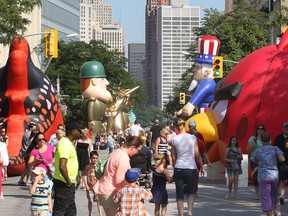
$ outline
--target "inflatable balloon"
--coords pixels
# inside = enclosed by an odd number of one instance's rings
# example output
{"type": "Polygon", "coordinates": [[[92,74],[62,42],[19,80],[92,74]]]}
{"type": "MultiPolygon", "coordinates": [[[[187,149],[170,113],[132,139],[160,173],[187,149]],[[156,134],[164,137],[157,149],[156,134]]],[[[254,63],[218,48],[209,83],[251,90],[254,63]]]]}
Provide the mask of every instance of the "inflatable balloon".
{"type": "Polygon", "coordinates": [[[193,79],[188,90],[191,91],[196,88],[196,89],[189,101],[182,109],[178,111],[178,115],[182,114],[186,116],[191,116],[195,107],[197,107],[201,113],[213,102],[214,98],[214,89],[216,85],[215,81],[213,79],[213,71],[212,67],[213,63],[213,57],[217,55],[219,50],[220,45],[220,41],[214,36],[207,35],[205,36],[201,36],[198,41],[199,51],[198,57],[193,60],[198,63],[194,69],[193,79]]]}
{"type": "MultiPolygon", "coordinates": [[[[133,92],[139,88],[139,86],[138,86],[131,89],[119,89],[121,88],[116,89],[116,91],[115,96],[112,97],[112,101],[109,102],[105,112],[105,116],[107,117],[107,131],[120,131],[118,130],[124,131],[127,129],[130,122],[129,117],[124,111],[124,109],[130,109],[131,107],[131,102],[130,97],[133,92]]],[[[130,116],[133,114],[135,115],[132,111],[132,113],[130,111],[130,116]]]]}
{"type": "Polygon", "coordinates": [[[28,127],[29,122],[32,121],[36,123],[37,130],[43,132],[48,139],[57,129],[57,125],[61,123],[63,124],[63,121],[56,94],[52,85],[48,77],[39,69],[34,65],[31,59],[29,45],[26,39],[21,37],[16,37],[10,47],[9,57],[5,66],[0,69],[0,114],[2,127],[6,128],[9,139],[8,153],[10,157],[10,163],[8,167],[8,175],[20,175],[25,167],[24,160],[20,151],[22,138],[25,131],[28,127]]]}
{"type": "Polygon", "coordinates": [[[84,98],[82,105],[82,112],[84,121],[86,121],[89,128],[92,132],[92,141],[98,132],[105,132],[106,128],[103,122],[103,120],[106,108],[106,103],[111,100],[112,97],[110,92],[106,89],[109,84],[106,78],[105,70],[103,66],[100,62],[96,61],[90,61],[83,64],[80,69],[81,87],[82,95],[84,98]]]}
{"type": "Polygon", "coordinates": [[[197,130],[202,133],[206,141],[210,143],[208,154],[211,162],[222,161],[224,164],[224,153],[231,135],[236,135],[239,139],[239,143],[243,153],[247,153],[246,148],[249,137],[253,135],[257,124],[262,123],[266,126],[266,130],[272,135],[272,143],[276,136],[282,132],[282,128],[283,122],[288,120],[288,93],[287,89],[288,83],[288,65],[287,61],[288,57],[288,32],[286,32],[278,45],[271,45],[257,50],[250,54],[238,63],[224,80],[217,84],[214,95],[215,99],[209,112],[198,114],[189,119],[187,123],[192,119],[197,122],[197,130]]]}

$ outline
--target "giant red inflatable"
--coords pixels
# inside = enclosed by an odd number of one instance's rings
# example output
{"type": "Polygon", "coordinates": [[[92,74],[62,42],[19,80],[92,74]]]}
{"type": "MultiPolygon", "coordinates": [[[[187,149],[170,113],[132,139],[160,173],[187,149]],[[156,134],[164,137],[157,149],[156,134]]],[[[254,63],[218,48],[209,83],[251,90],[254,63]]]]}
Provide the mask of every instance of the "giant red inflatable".
{"type": "Polygon", "coordinates": [[[288,30],[283,36],[279,45],[271,45],[257,50],[250,54],[238,63],[224,80],[216,86],[215,95],[215,99],[209,112],[196,115],[186,122],[188,122],[192,119],[197,122],[197,128],[204,136],[207,142],[210,142],[208,154],[211,162],[223,161],[225,151],[231,135],[235,135],[239,138],[239,142],[243,153],[247,153],[246,148],[249,137],[253,135],[255,131],[255,127],[257,123],[262,123],[266,126],[266,130],[271,134],[273,142],[275,137],[282,132],[282,126],[284,121],[288,121],[288,30]]]}
{"type": "Polygon", "coordinates": [[[41,70],[36,67],[31,60],[29,45],[26,39],[21,37],[16,37],[10,47],[9,57],[5,66],[0,69],[0,122],[7,130],[7,134],[9,137],[8,153],[10,157],[10,163],[8,167],[8,175],[20,175],[25,167],[24,161],[20,152],[22,138],[25,131],[28,127],[29,122],[32,121],[37,124],[37,130],[44,132],[47,138],[57,130],[57,125],[63,122],[61,111],[58,102],[56,94],[49,79],[41,70]]]}

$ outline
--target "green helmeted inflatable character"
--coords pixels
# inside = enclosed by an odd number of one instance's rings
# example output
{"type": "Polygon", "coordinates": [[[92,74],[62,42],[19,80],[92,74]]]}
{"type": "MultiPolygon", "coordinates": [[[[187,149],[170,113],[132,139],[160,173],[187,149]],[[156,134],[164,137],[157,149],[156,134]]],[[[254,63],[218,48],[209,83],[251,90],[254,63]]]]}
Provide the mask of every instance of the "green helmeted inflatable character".
{"type": "Polygon", "coordinates": [[[106,78],[105,70],[103,66],[100,62],[96,61],[90,61],[85,63],[81,67],[80,72],[81,84],[81,88],[82,94],[84,98],[82,106],[83,119],[87,122],[89,129],[92,129],[93,137],[98,133],[105,130],[103,123],[103,118],[105,113],[106,107],[106,103],[111,100],[111,93],[106,89],[109,84],[106,78]]]}

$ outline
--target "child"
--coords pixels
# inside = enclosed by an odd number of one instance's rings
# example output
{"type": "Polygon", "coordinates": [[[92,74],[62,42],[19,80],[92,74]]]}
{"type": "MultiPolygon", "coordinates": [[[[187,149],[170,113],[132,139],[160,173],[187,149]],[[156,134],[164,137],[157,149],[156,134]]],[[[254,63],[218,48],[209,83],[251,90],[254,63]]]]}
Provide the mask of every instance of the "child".
{"type": "Polygon", "coordinates": [[[5,142],[0,141],[0,199],[3,199],[2,184],[2,178],[3,168],[8,166],[9,162],[9,158],[7,148],[7,146],[5,142]]]}
{"type": "Polygon", "coordinates": [[[95,193],[94,192],[93,187],[96,183],[98,181],[95,175],[95,167],[97,163],[98,159],[98,152],[96,151],[91,151],[90,154],[90,164],[86,165],[83,176],[86,189],[86,192],[88,200],[88,205],[89,215],[92,216],[92,201],[97,202],[97,207],[99,215],[100,216],[102,216],[102,207],[99,202],[95,193]]]}
{"type": "Polygon", "coordinates": [[[32,196],[31,207],[31,215],[34,216],[44,216],[48,215],[48,212],[52,212],[52,204],[49,184],[46,184],[44,180],[46,174],[46,170],[42,167],[37,167],[31,172],[35,174],[34,182],[29,191],[32,196]]]}
{"type": "Polygon", "coordinates": [[[115,203],[119,203],[120,205],[118,212],[116,215],[129,215],[146,216],[146,210],[144,200],[151,200],[153,197],[150,191],[147,190],[140,186],[139,185],[138,180],[141,173],[141,170],[138,168],[130,168],[125,174],[125,179],[127,183],[125,187],[120,190],[115,194],[113,198],[115,203]]]}
{"type": "Polygon", "coordinates": [[[226,167],[228,179],[228,194],[225,195],[225,198],[228,199],[231,197],[232,189],[233,184],[234,186],[234,199],[238,199],[238,183],[239,177],[242,173],[241,163],[242,159],[243,161],[242,152],[239,146],[238,139],[236,136],[230,136],[230,141],[226,149],[225,154],[226,167]]]}
{"type": "Polygon", "coordinates": [[[154,155],[154,159],[156,167],[153,170],[153,184],[152,189],[153,199],[149,202],[155,203],[154,216],[159,216],[160,214],[160,204],[161,206],[161,216],[167,215],[166,214],[167,210],[168,198],[168,194],[166,188],[166,182],[171,182],[171,178],[168,170],[166,164],[166,158],[165,154],[157,153],[154,155]]]}

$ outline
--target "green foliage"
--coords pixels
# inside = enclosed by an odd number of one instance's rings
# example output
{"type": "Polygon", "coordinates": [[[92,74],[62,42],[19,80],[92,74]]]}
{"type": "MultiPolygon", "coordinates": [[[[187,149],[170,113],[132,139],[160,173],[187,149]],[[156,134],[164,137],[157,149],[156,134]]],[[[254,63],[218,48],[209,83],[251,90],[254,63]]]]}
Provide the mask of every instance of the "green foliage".
{"type": "Polygon", "coordinates": [[[280,26],[287,27],[288,25],[288,7],[286,6],[281,6],[281,10],[277,11],[275,11],[271,17],[270,22],[271,20],[271,26],[274,27],[282,27],[280,26]]]}
{"type": "Polygon", "coordinates": [[[154,120],[157,119],[159,119],[162,124],[163,124],[166,119],[165,120],[165,116],[167,116],[164,111],[159,110],[159,108],[155,106],[145,106],[141,108],[143,109],[135,109],[135,111],[134,112],[138,120],[143,128],[150,128],[154,124],[154,120]]]}
{"type": "Polygon", "coordinates": [[[23,14],[27,14],[33,11],[34,7],[36,6],[40,6],[41,4],[41,0],[16,0],[18,1],[12,0],[0,0],[0,12],[1,10],[0,17],[0,43],[6,45],[10,44],[12,42],[13,36],[19,35],[23,35],[27,29],[26,25],[27,26],[31,21],[23,16],[23,14]]]}
{"type": "Polygon", "coordinates": [[[96,60],[102,63],[105,69],[106,75],[112,89],[119,88],[127,89],[135,87],[139,85],[141,87],[131,94],[131,100],[135,110],[140,109],[142,110],[146,99],[143,83],[134,80],[129,72],[127,72],[125,67],[127,59],[123,55],[123,54],[117,51],[109,51],[107,45],[100,41],[91,40],[89,44],[79,41],[74,41],[69,43],[59,42],[59,58],[52,60],[46,72],[47,75],[56,87],[56,80],[59,75],[61,83],[61,95],[69,95],[69,98],[65,98],[62,102],[68,106],[68,112],[66,118],[72,120],[81,119],[81,112],[79,112],[81,105],[80,77],[79,74],[81,65],[87,61],[96,60]]]}
{"type": "MultiPolygon", "coordinates": [[[[239,0],[235,7],[233,11],[229,13],[222,13],[214,9],[209,9],[205,10],[205,16],[202,20],[203,26],[197,29],[196,32],[197,35],[212,35],[217,37],[221,41],[220,51],[219,55],[223,56],[227,60],[239,61],[246,56],[255,50],[268,45],[269,41],[269,32],[270,24],[267,13],[262,12],[256,8],[252,5],[243,0],[239,0]]],[[[226,61],[224,66],[225,72],[226,76],[234,66],[234,64],[228,63],[226,61]]]]}

